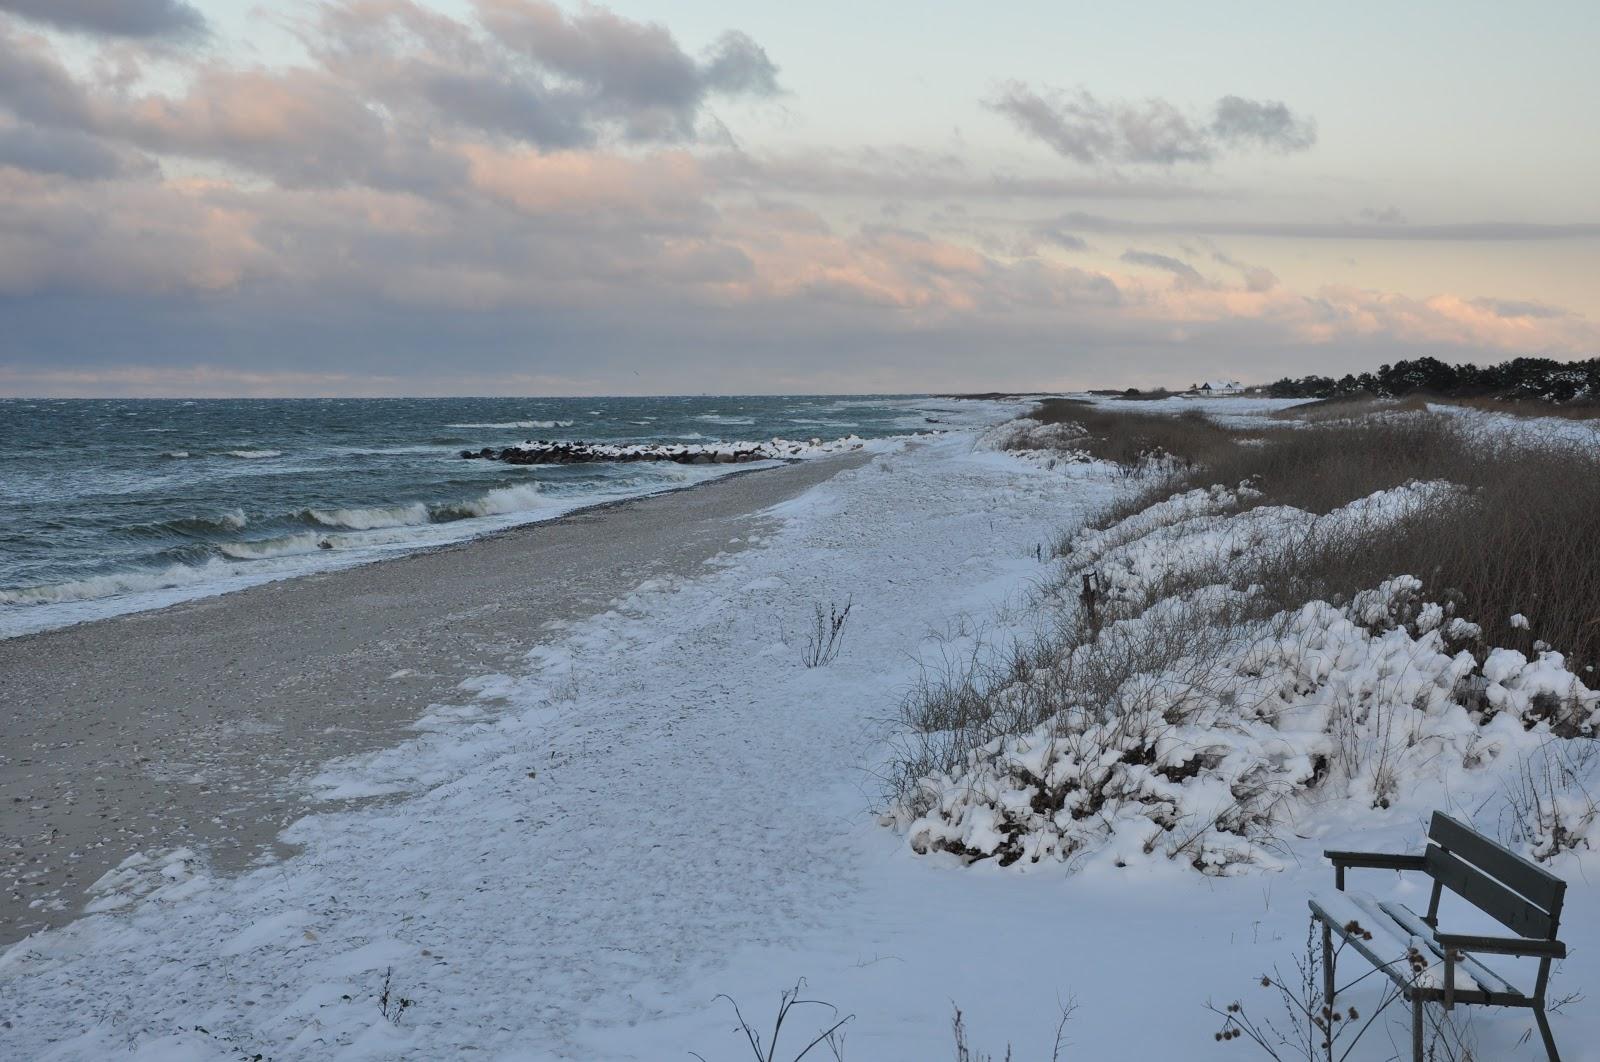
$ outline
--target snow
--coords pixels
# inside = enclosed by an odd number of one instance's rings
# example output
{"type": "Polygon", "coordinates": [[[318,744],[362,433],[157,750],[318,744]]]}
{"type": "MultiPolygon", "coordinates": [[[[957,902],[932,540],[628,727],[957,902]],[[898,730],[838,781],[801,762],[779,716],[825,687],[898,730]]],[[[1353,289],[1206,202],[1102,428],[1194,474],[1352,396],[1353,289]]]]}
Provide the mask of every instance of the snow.
{"type": "Polygon", "coordinates": [[[1457,418],[1468,430],[1482,431],[1501,438],[1537,445],[1567,445],[1590,449],[1600,449],[1600,418],[1578,419],[1557,416],[1547,417],[1522,416],[1444,403],[1428,403],[1427,408],[1429,412],[1457,418]]]}
{"type": "MultiPolygon", "coordinates": [[[[1216,666],[1237,670],[1266,651],[1294,673],[1264,667],[1257,680],[1282,708],[1217,742],[1223,757],[1262,756],[1271,740],[1286,743],[1273,768],[1289,778],[1307,770],[1296,736],[1321,733],[1320,704],[1300,681],[1357,692],[1394,686],[1425,705],[1419,739],[1387,809],[1344,800],[1285,828],[1270,851],[1256,838],[1212,838],[1210,854],[1251,872],[1218,878],[1162,857],[1110,858],[1142,847],[1141,824],[1126,816],[1076,874],[1060,862],[967,865],[951,854],[918,855],[906,837],[879,824],[884,756],[897,731],[893,708],[931,661],[975,646],[981,631],[1014,629],[1031,592],[1051,574],[1039,553],[1126,483],[1093,461],[1050,469],[977,445],[974,430],[871,447],[872,460],[781,506],[699,574],[640,585],[597,616],[561,627],[513,673],[483,677],[454,705],[437,705],[407,745],[331,765],[313,785],[323,794],[390,793],[386,801],[310,814],[284,834],[299,853],[235,879],[213,878],[192,851],[131,859],[98,884],[104,911],[20,942],[0,956],[0,1056],[33,1059],[393,1059],[748,1059],[724,992],[765,1027],[783,989],[806,977],[806,996],[839,1006],[850,1060],[949,1058],[952,1000],[984,1051],[1047,1058],[1060,1003],[1076,997],[1066,1058],[1212,1057],[1215,1022],[1203,1002],[1247,996],[1262,970],[1290,963],[1305,934],[1307,896],[1332,882],[1321,847],[1416,849],[1426,809],[1482,799],[1489,790],[1427,767],[1436,758],[1523,747],[1520,706],[1569,679],[1554,656],[1495,655],[1489,697],[1499,712],[1485,729],[1448,698],[1454,668],[1441,613],[1381,632],[1330,606],[1298,613],[1276,647],[1220,654],[1216,666]],[[854,600],[842,654],[830,668],[799,664],[813,604],[854,600]],[[393,1019],[377,1003],[386,980],[413,1005],[393,1019]]],[[[1149,551],[1179,547],[1191,558],[1213,557],[1236,497],[1225,491],[1176,500],[1161,515],[1092,544],[1115,578],[1139,578],[1149,551]]],[[[1585,883],[1588,855],[1569,852],[1551,866],[1573,882],[1563,936],[1575,951],[1552,991],[1600,988],[1600,890],[1585,883]]],[[[1531,1058],[1525,1013],[1489,1012],[1475,1020],[1481,1058],[1531,1058]]],[[[1012,785],[962,824],[971,845],[987,846],[1020,802],[1012,785]]],[[[1569,1058],[1600,1037],[1600,1015],[1578,1006],[1552,1019],[1569,1058]]],[[[1426,896],[1423,885],[1377,873],[1366,884],[1380,898],[1426,896]]],[[[1362,520],[1426,500],[1426,484],[1369,503],[1362,520]]],[[[1267,507],[1246,521],[1259,532],[1299,518],[1267,507]]],[[[1361,605],[1388,612],[1408,587],[1397,583],[1361,605]]],[[[1159,755],[1178,763],[1202,741],[1160,742],[1159,755]]],[[[1040,768],[1046,757],[1018,743],[1016,761],[1040,768]]],[[[796,1016],[796,1037],[826,1012],[796,1016]]],[[[1374,1034],[1372,1059],[1391,1054],[1374,1034]]]]}

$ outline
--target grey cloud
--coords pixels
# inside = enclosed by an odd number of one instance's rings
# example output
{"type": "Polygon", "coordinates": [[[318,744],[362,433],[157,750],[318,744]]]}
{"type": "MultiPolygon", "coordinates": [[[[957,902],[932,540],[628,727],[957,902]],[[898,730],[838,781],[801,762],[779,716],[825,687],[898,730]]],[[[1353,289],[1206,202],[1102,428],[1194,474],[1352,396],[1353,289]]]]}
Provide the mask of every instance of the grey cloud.
{"type": "Polygon", "coordinates": [[[312,63],[290,68],[237,68],[214,62],[197,63],[183,92],[132,94],[69,73],[43,38],[25,36],[0,23],[0,110],[41,128],[75,131],[146,151],[219,161],[292,185],[351,183],[440,194],[465,181],[466,167],[455,146],[487,137],[550,149],[586,148],[612,134],[637,143],[693,140],[708,96],[759,95],[777,91],[776,68],[756,42],[737,32],[722,36],[700,62],[686,53],[666,29],[589,6],[570,16],[543,0],[477,0],[477,23],[461,21],[404,0],[345,1],[321,6],[317,19],[295,24],[312,63]]]}
{"type": "Polygon", "coordinates": [[[566,148],[587,145],[593,141],[593,132],[571,108],[552,97],[542,85],[493,77],[462,75],[440,70],[425,80],[421,87],[422,94],[439,109],[476,128],[552,148],[566,148]]]}
{"type": "Polygon", "coordinates": [[[29,126],[0,127],[0,166],[9,166],[40,173],[90,180],[155,172],[154,164],[148,160],[111,145],[100,139],[74,130],[45,129],[29,126]]]}
{"type": "Polygon", "coordinates": [[[1569,310],[1530,300],[1519,300],[1479,297],[1471,300],[1472,305],[1503,318],[1553,319],[1572,316],[1569,310]]]}
{"type": "Polygon", "coordinates": [[[1600,222],[1551,223],[1499,222],[1495,221],[1421,225],[1340,222],[1336,223],[1213,221],[1201,220],[1141,221],[1072,211],[1053,219],[1053,223],[1079,230],[1099,233],[1228,236],[1315,239],[1450,241],[1550,241],[1600,237],[1600,222]]]}
{"type": "Polygon", "coordinates": [[[1136,103],[1102,102],[1086,91],[1038,93],[1024,83],[1012,83],[986,105],[1011,119],[1019,128],[1049,145],[1060,154],[1087,164],[1103,162],[1152,162],[1169,164],[1181,161],[1204,161],[1212,156],[1206,137],[1171,105],[1157,99],[1136,103]]]}
{"type": "Polygon", "coordinates": [[[1042,141],[1061,155],[1085,164],[1129,163],[1171,165],[1184,162],[1209,162],[1229,150],[1255,146],[1285,152],[1307,150],[1315,141],[1314,125],[1297,117],[1282,103],[1225,96],[1217,102],[1210,123],[1198,122],[1167,101],[1154,98],[1138,101],[1102,100],[1082,88],[1071,91],[1052,89],[1036,90],[1025,82],[1010,82],[984,105],[1008,118],[1023,132],[1042,141]]]}
{"type": "Polygon", "coordinates": [[[708,95],[769,95],[777,91],[777,69],[761,46],[742,33],[725,33],[700,64],[685,52],[665,26],[629,20],[603,8],[587,7],[572,15],[543,0],[477,0],[479,20],[499,44],[536,65],[524,75],[548,74],[576,86],[575,91],[552,94],[569,104],[578,117],[598,117],[618,121],[631,139],[689,139],[700,107],[708,95]]]}
{"type": "Polygon", "coordinates": [[[1397,225],[1404,225],[1408,219],[1398,208],[1390,206],[1382,209],[1364,208],[1359,211],[1359,216],[1365,221],[1382,224],[1397,225]]]}
{"type": "Polygon", "coordinates": [[[1271,150],[1287,153],[1309,149],[1317,141],[1314,122],[1296,117],[1284,103],[1275,101],[1255,101],[1230,94],[1218,100],[1210,131],[1220,142],[1231,145],[1245,143],[1271,150]]]}
{"type": "Polygon", "coordinates": [[[771,96],[778,93],[777,68],[764,49],[745,33],[730,31],[723,35],[710,51],[701,68],[702,81],[712,90],[729,95],[771,96]]]}
{"type": "Polygon", "coordinates": [[[1039,238],[1063,248],[1071,250],[1082,250],[1087,249],[1087,243],[1080,237],[1056,226],[1046,224],[1035,227],[1033,234],[1039,238]]]}
{"type": "Polygon", "coordinates": [[[819,152],[762,157],[732,150],[707,157],[707,170],[721,182],[734,186],[783,191],[792,194],[837,195],[914,200],[945,199],[953,197],[1011,200],[1074,198],[1129,201],[1215,198],[1219,193],[1181,182],[1140,180],[1117,176],[1078,178],[1022,176],[1012,174],[974,172],[964,161],[953,156],[910,149],[880,148],[857,152],[819,152]]]}
{"type": "Polygon", "coordinates": [[[1171,273],[1182,283],[1192,286],[1203,286],[1208,282],[1196,269],[1184,261],[1162,254],[1131,249],[1124,252],[1120,257],[1123,262],[1158,269],[1171,273]]]}
{"type": "Polygon", "coordinates": [[[83,126],[91,122],[91,108],[86,94],[68,72],[42,44],[8,32],[6,24],[0,23],[0,106],[21,118],[44,125],[83,126]]]}
{"type": "Polygon", "coordinates": [[[28,20],[71,32],[135,38],[199,35],[205,32],[208,23],[199,10],[181,0],[0,0],[0,11],[9,11],[28,20]]]}
{"type": "Polygon", "coordinates": [[[1245,280],[1247,289],[1253,292],[1267,292],[1277,287],[1279,281],[1277,275],[1267,268],[1240,261],[1221,251],[1213,251],[1212,256],[1215,261],[1238,271],[1245,280]]]}

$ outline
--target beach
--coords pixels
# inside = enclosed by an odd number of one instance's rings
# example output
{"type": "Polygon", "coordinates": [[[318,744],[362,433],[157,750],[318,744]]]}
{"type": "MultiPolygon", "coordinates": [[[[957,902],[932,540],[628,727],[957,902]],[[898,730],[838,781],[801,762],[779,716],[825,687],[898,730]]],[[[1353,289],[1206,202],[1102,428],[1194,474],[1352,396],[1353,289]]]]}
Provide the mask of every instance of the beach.
{"type": "MultiPolygon", "coordinates": [[[[1164,776],[1123,799],[1122,816],[1045,816],[1026,841],[1041,858],[996,859],[1004,814],[1033,814],[1029,792],[989,769],[995,756],[1070,755],[1070,746],[1027,734],[974,747],[955,768],[912,777],[934,800],[915,824],[896,816],[910,708],[943,697],[960,706],[962,674],[999,653],[1005,675],[1049,673],[1010,652],[1054,635],[1064,572],[1053,551],[1129,489],[1125,468],[995,445],[1035,424],[878,442],[861,453],[756,472],[438,551],[15,642],[5,659],[10,684],[23,647],[56,679],[28,687],[70,707],[85,689],[142,691],[106,738],[85,720],[33,731],[31,815],[58,786],[78,785],[130,824],[125,834],[80,832],[80,872],[49,927],[0,949],[0,1055],[43,1062],[458,1058],[739,1062],[752,1056],[740,1021],[770,1037],[784,993],[802,993],[772,1058],[790,1058],[838,1022],[835,1058],[919,1061],[951,1057],[956,1009],[973,1057],[1209,1058],[1222,1018],[1206,1004],[1242,999],[1256,1014],[1275,1000],[1260,978],[1304,959],[1309,897],[1333,884],[1324,848],[1412,851],[1443,786],[1492,795],[1500,768],[1414,771],[1391,811],[1361,801],[1309,802],[1255,852],[1237,844],[1238,866],[1208,867],[1135,819],[1147,794],[1191,800],[1208,823],[1227,789],[1164,776]],[[1074,855],[1045,850],[1051,840],[1121,822],[1074,855]],[[130,718],[161,715],[165,697],[184,707],[176,722],[130,718]],[[825,662],[813,649],[844,611],[825,662]]],[[[1225,537],[1257,520],[1311,519],[1272,506],[1225,516],[1220,495],[1201,490],[1152,505],[1115,532],[1081,535],[1112,550],[1104,570],[1153,571],[1195,553],[1177,533],[1225,537]]],[[[1573,949],[1550,983],[1554,1003],[1595,982],[1595,893],[1575,858],[1556,865],[1573,886],[1561,936],[1573,949]]],[[[1527,1011],[1502,1011],[1465,1027],[1477,1058],[1529,1058],[1527,1011]]],[[[1393,1057],[1406,1028],[1369,976],[1346,997],[1379,1020],[1356,1059],[1393,1057]]],[[[1400,630],[1374,637],[1315,610],[1348,642],[1349,669],[1379,651],[1443,667],[1400,630]]],[[[1551,1018],[1563,1046],[1593,1042],[1593,1010],[1565,1004],[1551,1018]]],[[[1477,734],[1458,706],[1431,716],[1442,730],[1417,755],[1477,734]]],[[[1427,883],[1370,871],[1359,884],[1414,905],[1427,883]]],[[[1530,747],[1543,739],[1503,717],[1495,740],[1530,747]]],[[[1298,734],[1273,731],[1264,737],[1273,760],[1298,734]]]]}
{"type": "Polygon", "coordinates": [[[0,828],[6,889],[0,897],[0,945],[81,914],[85,888],[135,851],[189,846],[204,850],[219,873],[285,853],[275,835],[311,805],[306,782],[327,759],[396,744],[432,706],[473,702],[461,681],[511,669],[558,624],[585,617],[642,581],[690,575],[714,555],[736,550],[763,525],[755,514],[866,458],[848,455],[731,476],[683,490],[590,509],[459,544],[339,571],[290,579],[169,607],[0,641],[0,828]]]}

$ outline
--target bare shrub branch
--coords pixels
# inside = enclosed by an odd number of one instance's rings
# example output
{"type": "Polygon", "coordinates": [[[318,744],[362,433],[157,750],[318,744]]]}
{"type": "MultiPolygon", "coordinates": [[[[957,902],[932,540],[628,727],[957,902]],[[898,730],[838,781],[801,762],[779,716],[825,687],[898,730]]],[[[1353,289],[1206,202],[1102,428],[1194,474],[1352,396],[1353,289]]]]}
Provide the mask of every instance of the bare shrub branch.
{"type": "Polygon", "coordinates": [[[814,603],[814,626],[807,640],[807,645],[801,657],[802,663],[808,668],[828,666],[836,659],[843,647],[843,635],[853,604],[853,599],[848,599],[842,608],[831,602],[826,610],[820,602],[814,603]]]}

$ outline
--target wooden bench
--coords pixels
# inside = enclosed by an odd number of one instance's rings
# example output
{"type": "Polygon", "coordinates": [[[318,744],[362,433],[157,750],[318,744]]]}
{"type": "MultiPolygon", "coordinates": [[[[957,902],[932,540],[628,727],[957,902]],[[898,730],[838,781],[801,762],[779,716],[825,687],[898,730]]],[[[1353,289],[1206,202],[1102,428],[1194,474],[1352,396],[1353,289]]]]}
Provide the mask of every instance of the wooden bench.
{"type": "Polygon", "coordinates": [[[1330,1009],[1335,998],[1333,936],[1337,935],[1395,981],[1413,1008],[1413,1058],[1423,1061],[1423,1009],[1426,1002],[1440,1002],[1447,1011],[1459,1003],[1532,1008],[1550,1061],[1560,1061],[1544,1008],[1552,960],[1566,957],[1566,947],[1556,939],[1566,884],[1542,868],[1447,815],[1434,812],[1426,851],[1420,855],[1325,851],[1335,868],[1336,892],[1316,895],[1309,901],[1313,917],[1322,924],[1324,992],[1330,1009]],[[1346,869],[1356,867],[1426,872],[1433,882],[1427,914],[1420,916],[1397,902],[1381,902],[1366,893],[1345,892],[1346,869]],[[1441,897],[1446,888],[1517,934],[1513,937],[1447,934],[1437,931],[1441,897]],[[1532,994],[1521,991],[1474,957],[1478,953],[1538,958],[1538,974],[1532,994]]]}

